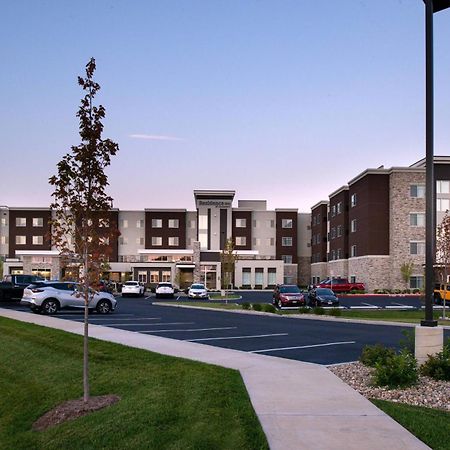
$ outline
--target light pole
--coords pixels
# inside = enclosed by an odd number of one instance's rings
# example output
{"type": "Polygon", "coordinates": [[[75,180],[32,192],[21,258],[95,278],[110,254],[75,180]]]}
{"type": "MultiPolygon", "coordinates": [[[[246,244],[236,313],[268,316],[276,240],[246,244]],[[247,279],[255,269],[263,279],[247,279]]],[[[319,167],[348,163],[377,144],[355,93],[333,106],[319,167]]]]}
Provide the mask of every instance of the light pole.
{"type": "Polygon", "coordinates": [[[434,99],[433,76],[433,14],[450,7],[450,0],[423,0],[425,4],[425,23],[426,45],[426,247],[425,270],[425,320],[420,321],[422,326],[433,327],[437,327],[437,322],[433,317],[434,264],[435,254],[435,240],[436,228],[435,219],[436,215],[434,169],[434,99]]]}

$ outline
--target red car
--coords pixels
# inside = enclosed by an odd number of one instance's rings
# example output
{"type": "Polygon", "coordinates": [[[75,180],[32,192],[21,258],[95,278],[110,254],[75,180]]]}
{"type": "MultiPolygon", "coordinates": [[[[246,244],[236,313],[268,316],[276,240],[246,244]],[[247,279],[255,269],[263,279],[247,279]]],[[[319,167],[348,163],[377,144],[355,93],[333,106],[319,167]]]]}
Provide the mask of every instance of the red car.
{"type": "Polygon", "coordinates": [[[335,278],[331,279],[327,279],[320,282],[317,287],[321,288],[325,288],[332,289],[336,293],[341,293],[350,292],[356,290],[365,291],[365,287],[364,283],[351,283],[345,278],[335,278]]]}
{"type": "Polygon", "coordinates": [[[277,285],[274,290],[272,303],[280,309],[286,306],[306,306],[306,300],[304,295],[300,289],[295,285],[277,285]]]}

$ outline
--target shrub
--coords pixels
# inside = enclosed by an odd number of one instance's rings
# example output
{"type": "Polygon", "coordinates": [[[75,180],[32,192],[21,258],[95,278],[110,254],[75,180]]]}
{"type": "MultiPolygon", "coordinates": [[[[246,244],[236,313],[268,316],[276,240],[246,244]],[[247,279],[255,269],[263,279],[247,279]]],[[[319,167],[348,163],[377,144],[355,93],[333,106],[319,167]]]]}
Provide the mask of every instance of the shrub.
{"type": "Polygon", "coordinates": [[[421,292],[420,289],[415,288],[415,289],[412,290],[412,293],[415,294],[419,294],[421,292]]]}
{"type": "Polygon", "coordinates": [[[367,366],[371,367],[375,367],[377,363],[385,364],[387,359],[395,355],[394,349],[386,347],[380,344],[376,344],[371,346],[366,345],[363,349],[360,358],[360,362],[367,366]]]}
{"type": "Polygon", "coordinates": [[[324,315],[325,313],[325,309],[321,307],[317,307],[313,308],[313,310],[314,314],[319,315],[324,315]]]}
{"type": "Polygon", "coordinates": [[[364,294],[367,292],[364,290],[359,290],[353,289],[355,290],[351,290],[350,293],[351,294],[353,295],[358,294],[364,294]]]}
{"type": "Polygon", "coordinates": [[[408,387],[417,383],[418,377],[417,362],[412,354],[407,351],[402,350],[400,354],[396,354],[387,358],[386,362],[377,362],[375,366],[374,381],[377,386],[386,386],[389,388],[408,387]]]}
{"type": "Polygon", "coordinates": [[[328,314],[331,316],[340,316],[342,315],[342,311],[338,308],[334,308],[334,307],[330,310],[329,310],[328,314]]]}
{"type": "Polygon", "coordinates": [[[254,303],[256,304],[252,304],[252,307],[254,311],[261,311],[262,309],[262,305],[258,303],[254,303]]]}
{"type": "Polygon", "coordinates": [[[277,313],[277,311],[275,307],[271,304],[264,304],[262,307],[262,308],[264,312],[273,313],[277,313]]]}
{"type": "Polygon", "coordinates": [[[450,351],[446,346],[443,351],[435,355],[429,355],[427,361],[421,366],[420,370],[422,374],[430,377],[437,380],[443,380],[450,381],[450,351]]]}
{"type": "Polygon", "coordinates": [[[254,288],[256,290],[262,290],[263,286],[261,285],[255,285],[254,288]]]}
{"type": "Polygon", "coordinates": [[[300,307],[298,311],[300,315],[301,314],[306,314],[310,313],[310,309],[308,307],[304,306],[300,307]]]}
{"type": "Polygon", "coordinates": [[[251,306],[250,303],[246,302],[245,302],[241,304],[242,309],[247,310],[249,310],[251,306]]]}
{"type": "Polygon", "coordinates": [[[415,333],[414,329],[409,329],[407,330],[402,330],[401,334],[402,333],[403,337],[399,342],[401,348],[409,352],[413,355],[415,354],[415,333]]]}

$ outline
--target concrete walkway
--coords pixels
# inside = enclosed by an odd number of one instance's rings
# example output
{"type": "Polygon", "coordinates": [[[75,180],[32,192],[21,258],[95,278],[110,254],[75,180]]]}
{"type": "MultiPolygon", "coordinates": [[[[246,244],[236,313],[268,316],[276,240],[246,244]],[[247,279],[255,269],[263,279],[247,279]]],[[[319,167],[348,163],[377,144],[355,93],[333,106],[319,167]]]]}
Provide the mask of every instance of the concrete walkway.
{"type": "MultiPolygon", "coordinates": [[[[344,383],[324,366],[193,343],[90,324],[90,337],[172,356],[179,357],[239,370],[247,388],[253,406],[257,414],[272,450],[340,450],[378,450],[382,448],[397,450],[427,449],[428,447],[358,393],[344,383]]],[[[0,309],[0,316],[83,335],[83,323],[4,309],[0,309]]]]}

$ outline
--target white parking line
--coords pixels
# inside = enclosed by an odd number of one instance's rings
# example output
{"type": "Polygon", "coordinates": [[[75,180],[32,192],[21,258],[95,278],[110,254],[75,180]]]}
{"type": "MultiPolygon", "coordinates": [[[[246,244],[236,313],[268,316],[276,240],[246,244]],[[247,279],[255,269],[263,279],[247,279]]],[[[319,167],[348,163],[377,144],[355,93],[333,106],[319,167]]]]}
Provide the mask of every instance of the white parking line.
{"type": "MultiPolygon", "coordinates": [[[[57,317],[74,316],[80,316],[84,314],[84,311],[79,310],[81,311],[78,313],[61,313],[57,315],[57,317]]],[[[123,317],[127,316],[131,317],[135,315],[133,314],[128,314],[114,313],[114,316],[119,316],[123,317]]],[[[93,317],[89,316],[91,317],[89,318],[95,318],[93,317]]]]}
{"type": "Polygon", "coordinates": [[[185,340],[190,342],[203,341],[222,340],[237,339],[241,339],[260,338],[264,337],[281,336],[286,336],[289,334],[287,333],[280,333],[276,334],[255,335],[240,336],[222,337],[202,338],[185,340]]]}
{"type": "Polygon", "coordinates": [[[90,320],[94,320],[108,322],[116,320],[120,321],[131,320],[129,321],[137,320],[135,321],[142,320],[161,320],[161,317],[151,317],[137,318],[139,317],[133,318],[117,318],[99,317],[97,318],[91,317],[90,320]]]}
{"type": "Polygon", "coordinates": [[[350,306],[350,309],[380,309],[379,307],[371,304],[366,303],[362,303],[360,304],[365,306],[350,306]]]}
{"type": "Polygon", "coordinates": [[[414,306],[402,304],[394,302],[392,302],[392,305],[398,305],[396,306],[391,306],[389,305],[384,307],[387,308],[397,308],[399,307],[413,309],[411,308],[415,308],[414,306]]]}
{"type": "Polygon", "coordinates": [[[151,296],[147,296],[146,298],[145,296],[145,300],[149,299],[150,297],[151,299],[151,296]]]}
{"type": "Polygon", "coordinates": [[[151,333],[172,332],[190,332],[203,331],[224,330],[231,329],[235,329],[238,327],[218,327],[214,328],[209,328],[189,329],[179,329],[153,330],[142,330],[138,332],[140,333],[151,333]]]}
{"type": "Polygon", "coordinates": [[[347,341],[343,342],[335,342],[322,344],[318,344],[299,346],[290,347],[276,348],[257,350],[250,351],[250,353],[258,353],[271,352],[288,350],[297,349],[302,349],[328,346],[339,345],[354,344],[357,342],[353,341],[347,341]]]}
{"type": "Polygon", "coordinates": [[[170,323],[150,323],[152,324],[146,323],[107,323],[106,326],[162,326],[169,325],[194,324],[194,322],[174,322],[170,323]]]}

